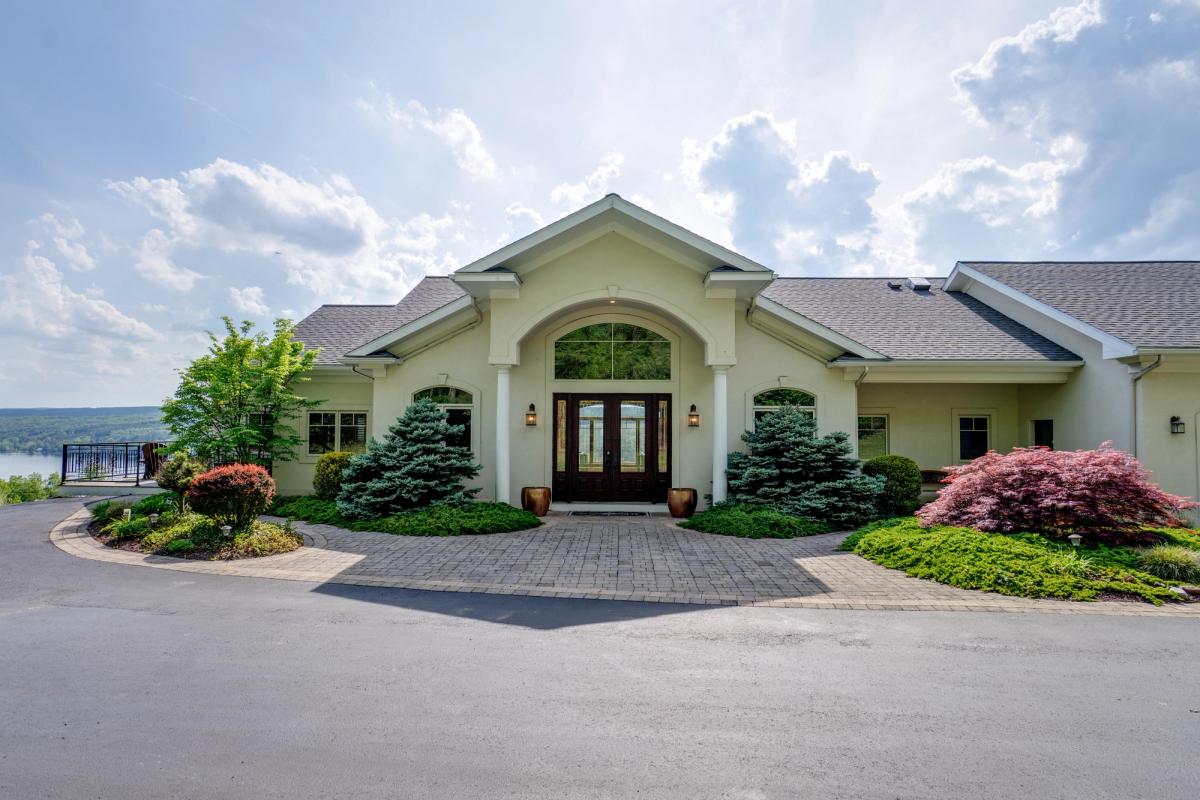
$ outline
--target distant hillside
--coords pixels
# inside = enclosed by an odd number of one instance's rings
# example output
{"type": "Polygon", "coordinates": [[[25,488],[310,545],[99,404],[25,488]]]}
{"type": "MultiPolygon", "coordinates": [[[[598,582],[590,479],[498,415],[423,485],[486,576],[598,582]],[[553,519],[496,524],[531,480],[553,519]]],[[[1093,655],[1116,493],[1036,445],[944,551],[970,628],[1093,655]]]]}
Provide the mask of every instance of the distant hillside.
{"type": "Polygon", "coordinates": [[[161,422],[159,408],[155,406],[141,407],[69,408],[16,408],[0,409],[0,452],[59,452],[63,443],[147,441],[164,441],[168,436],[161,422]]]}

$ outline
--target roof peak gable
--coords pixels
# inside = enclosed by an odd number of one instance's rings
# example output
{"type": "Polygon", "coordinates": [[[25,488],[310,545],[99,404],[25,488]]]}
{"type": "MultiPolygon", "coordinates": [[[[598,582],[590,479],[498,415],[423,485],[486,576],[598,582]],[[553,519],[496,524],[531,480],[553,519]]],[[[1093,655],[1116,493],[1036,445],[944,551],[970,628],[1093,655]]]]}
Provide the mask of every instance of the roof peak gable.
{"type": "Polygon", "coordinates": [[[643,243],[677,252],[685,262],[703,272],[732,267],[735,271],[773,273],[769,268],[626,200],[614,192],[586,206],[456,270],[455,276],[494,271],[499,267],[518,273],[524,265],[542,263],[547,255],[570,249],[573,241],[583,243],[609,232],[620,232],[643,243]]]}

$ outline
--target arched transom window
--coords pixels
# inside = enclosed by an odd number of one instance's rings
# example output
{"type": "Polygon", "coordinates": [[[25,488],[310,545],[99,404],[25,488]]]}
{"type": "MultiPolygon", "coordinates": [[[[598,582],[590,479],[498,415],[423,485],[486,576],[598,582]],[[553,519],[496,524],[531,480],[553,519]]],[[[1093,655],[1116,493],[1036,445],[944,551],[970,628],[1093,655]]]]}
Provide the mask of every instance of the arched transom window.
{"type": "Polygon", "coordinates": [[[756,423],[763,416],[778,410],[782,407],[789,406],[797,407],[814,419],[816,415],[816,399],[814,395],[802,390],[790,388],[776,388],[756,394],[753,399],[753,415],[756,423]]]}
{"type": "Polygon", "coordinates": [[[663,336],[646,328],[631,324],[615,322],[590,324],[565,334],[554,343],[554,378],[562,380],[669,380],[671,376],[671,343],[663,336]]]}
{"type": "Polygon", "coordinates": [[[460,388],[446,386],[426,388],[413,394],[414,401],[425,399],[431,400],[446,412],[449,424],[462,427],[462,432],[453,439],[450,444],[471,448],[471,431],[473,404],[473,394],[460,388]]]}

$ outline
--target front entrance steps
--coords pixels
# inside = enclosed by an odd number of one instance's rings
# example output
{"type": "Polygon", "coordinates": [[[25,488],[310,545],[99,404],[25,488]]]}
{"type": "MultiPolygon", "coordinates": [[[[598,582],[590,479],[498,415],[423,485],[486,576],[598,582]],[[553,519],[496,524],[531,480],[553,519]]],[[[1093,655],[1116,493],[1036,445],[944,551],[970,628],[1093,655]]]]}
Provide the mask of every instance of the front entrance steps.
{"type": "Polygon", "coordinates": [[[552,502],[550,508],[551,512],[558,512],[566,514],[573,512],[632,512],[666,516],[669,512],[666,503],[632,502],[552,502]]]}

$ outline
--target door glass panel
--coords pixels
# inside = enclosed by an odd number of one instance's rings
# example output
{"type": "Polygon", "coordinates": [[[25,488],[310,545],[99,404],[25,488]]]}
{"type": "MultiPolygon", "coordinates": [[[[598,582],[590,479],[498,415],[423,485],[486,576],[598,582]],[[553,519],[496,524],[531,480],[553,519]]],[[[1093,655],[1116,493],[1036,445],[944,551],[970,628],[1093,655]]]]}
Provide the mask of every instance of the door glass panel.
{"type": "Polygon", "coordinates": [[[646,407],[645,400],[622,400],[620,405],[621,411],[620,444],[620,471],[627,473],[645,472],[646,467],[646,407]]]}
{"type": "Polygon", "coordinates": [[[657,444],[658,448],[657,459],[658,474],[665,475],[668,471],[668,446],[670,433],[668,403],[667,399],[658,399],[657,444]]]}
{"type": "Polygon", "coordinates": [[[603,400],[580,400],[578,406],[578,472],[603,472],[604,436],[604,416],[605,404],[603,400]]]}
{"type": "Polygon", "coordinates": [[[555,460],[555,472],[565,472],[567,467],[567,441],[568,435],[566,415],[566,409],[567,403],[565,399],[555,399],[555,406],[556,451],[555,460]]]}

